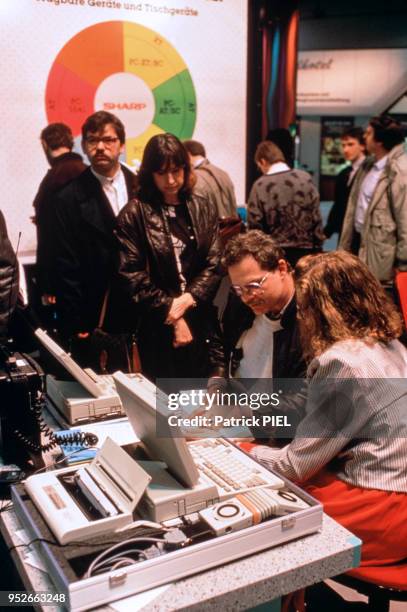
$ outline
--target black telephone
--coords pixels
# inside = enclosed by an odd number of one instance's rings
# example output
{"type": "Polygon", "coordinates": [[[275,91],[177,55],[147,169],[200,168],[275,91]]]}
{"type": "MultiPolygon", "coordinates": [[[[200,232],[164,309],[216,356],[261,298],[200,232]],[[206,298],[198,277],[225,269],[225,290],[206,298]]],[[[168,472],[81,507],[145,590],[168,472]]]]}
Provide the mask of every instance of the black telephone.
{"type": "Polygon", "coordinates": [[[12,465],[4,467],[5,477],[0,474],[0,482],[11,478],[9,472],[15,473],[15,469],[19,467],[27,473],[43,468],[44,464],[42,454],[58,445],[70,445],[76,443],[86,447],[97,445],[98,439],[95,434],[88,432],[73,432],[69,434],[59,434],[49,429],[42,416],[42,411],[44,407],[45,383],[45,375],[39,364],[30,356],[25,353],[11,351],[6,345],[0,345],[0,455],[5,463],[12,465]]]}
{"type": "MultiPolygon", "coordinates": [[[[45,376],[43,370],[33,358],[25,353],[14,351],[12,341],[7,339],[3,343],[0,338],[0,457],[3,462],[11,465],[0,465],[0,484],[20,480],[23,474],[22,469],[26,472],[35,471],[44,467],[42,453],[58,445],[80,443],[86,446],[94,446],[98,440],[94,434],[82,432],[62,436],[58,436],[51,431],[43,420],[42,414],[45,392],[45,376]]],[[[11,253],[10,260],[13,264],[8,301],[4,303],[9,316],[1,337],[9,338],[9,325],[18,288],[18,269],[17,256],[21,233],[20,231],[15,256],[10,245],[11,253]]],[[[3,220],[0,212],[0,226],[3,220]]]]}
{"type": "Polygon", "coordinates": [[[36,469],[43,467],[42,451],[47,449],[48,445],[41,444],[41,431],[48,433],[41,415],[43,403],[44,379],[44,374],[41,368],[32,357],[24,353],[9,351],[11,350],[4,344],[0,349],[0,453],[5,463],[12,463],[24,467],[31,465],[36,469]]]}

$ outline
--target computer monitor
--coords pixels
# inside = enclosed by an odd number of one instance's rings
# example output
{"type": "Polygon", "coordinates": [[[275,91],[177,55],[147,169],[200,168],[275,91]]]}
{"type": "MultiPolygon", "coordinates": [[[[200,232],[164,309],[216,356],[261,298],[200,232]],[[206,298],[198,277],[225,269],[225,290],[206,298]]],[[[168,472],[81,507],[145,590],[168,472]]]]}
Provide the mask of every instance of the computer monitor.
{"type": "Polygon", "coordinates": [[[156,387],[144,379],[136,377],[130,378],[121,372],[116,372],[113,376],[123,407],[136,434],[146,447],[151,459],[164,461],[172,475],[185,486],[192,487],[198,484],[199,474],[185,439],[177,428],[168,426],[167,415],[161,413],[157,406],[156,387]],[[157,431],[169,433],[166,437],[162,436],[157,437],[157,431]]]}
{"type": "Polygon", "coordinates": [[[68,353],[67,353],[52,339],[48,335],[44,330],[38,328],[35,332],[35,334],[44,346],[58,361],[75,379],[79,383],[94,397],[97,398],[106,394],[105,389],[100,386],[92,379],[90,375],[77,364],[68,353]]]}

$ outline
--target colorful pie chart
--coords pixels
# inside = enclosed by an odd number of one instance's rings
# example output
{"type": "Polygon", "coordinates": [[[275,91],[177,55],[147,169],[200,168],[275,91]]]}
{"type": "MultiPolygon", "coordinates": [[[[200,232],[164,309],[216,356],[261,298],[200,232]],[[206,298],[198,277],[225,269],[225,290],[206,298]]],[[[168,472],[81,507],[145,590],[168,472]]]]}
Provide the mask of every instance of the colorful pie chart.
{"type": "Polygon", "coordinates": [[[130,22],[110,21],[91,26],[81,31],[68,41],[56,58],[51,68],[47,81],[45,102],[48,122],[64,122],[70,126],[76,139],[80,137],[82,124],[89,115],[98,110],[106,110],[118,116],[126,127],[126,162],[130,165],[136,165],[141,159],[146,142],[155,134],[170,132],[182,139],[190,138],[193,134],[196,118],[196,98],[194,86],[186,64],[173,46],[160,35],[149,28],[130,22]]]}

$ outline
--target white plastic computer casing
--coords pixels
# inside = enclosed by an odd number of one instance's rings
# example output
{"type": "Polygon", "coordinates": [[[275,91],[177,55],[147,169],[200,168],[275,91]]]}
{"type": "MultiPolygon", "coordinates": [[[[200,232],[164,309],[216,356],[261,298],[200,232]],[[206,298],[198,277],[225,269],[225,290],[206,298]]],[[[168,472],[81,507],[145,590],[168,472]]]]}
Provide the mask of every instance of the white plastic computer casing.
{"type": "Polygon", "coordinates": [[[76,470],[71,467],[60,470],[33,475],[26,479],[25,484],[26,489],[40,513],[44,518],[60,544],[64,544],[95,536],[102,533],[108,533],[129,524],[133,521],[133,513],[151,478],[124,450],[108,437],[105,441],[101,449],[91,463],[85,468],[95,484],[103,494],[107,494],[119,511],[117,515],[95,520],[89,519],[81,507],[63,485],[60,479],[62,475],[75,474],[76,470]]]}
{"type": "Polygon", "coordinates": [[[77,425],[81,423],[125,415],[120,398],[115,389],[114,384],[109,377],[96,375],[90,368],[83,369],[73,359],[70,354],[66,352],[42,329],[37,329],[35,333],[37,337],[49,352],[66,370],[76,380],[72,381],[61,381],[51,375],[47,375],[46,380],[47,395],[63,418],[71,425],[77,425]]]}
{"type": "MultiPolygon", "coordinates": [[[[69,561],[61,557],[61,553],[44,541],[39,542],[40,549],[50,575],[55,585],[56,591],[66,593],[68,600],[68,609],[73,612],[90,609],[191,575],[238,559],[313,533],[319,530],[322,526],[323,509],[321,504],[298,487],[283,478],[286,487],[309,504],[309,507],[288,515],[273,518],[259,524],[174,551],[162,556],[86,579],[74,578],[71,570],[66,570],[69,561]]],[[[42,532],[17,487],[12,487],[12,495],[15,511],[32,538],[43,538],[42,532]]]]}

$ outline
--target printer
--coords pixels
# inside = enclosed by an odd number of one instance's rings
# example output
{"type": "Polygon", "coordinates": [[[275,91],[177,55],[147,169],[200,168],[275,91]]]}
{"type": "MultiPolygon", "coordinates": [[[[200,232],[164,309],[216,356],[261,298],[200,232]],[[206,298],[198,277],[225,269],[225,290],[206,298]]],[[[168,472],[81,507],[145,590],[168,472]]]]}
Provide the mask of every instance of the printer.
{"type": "Polygon", "coordinates": [[[75,381],[61,381],[51,375],[47,375],[46,380],[47,397],[51,400],[57,411],[56,418],[60,417],[71,425],[78,425],[82,423],[125,415],[119,396],[116,391],[112,377],[98,375],[88,368],[83,369],[42,329],[36,329],[35,334],[42,344],[51,354],[67,371],[73,377],[75,381]]]}

